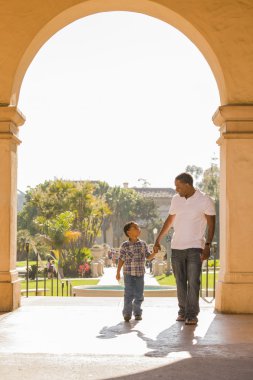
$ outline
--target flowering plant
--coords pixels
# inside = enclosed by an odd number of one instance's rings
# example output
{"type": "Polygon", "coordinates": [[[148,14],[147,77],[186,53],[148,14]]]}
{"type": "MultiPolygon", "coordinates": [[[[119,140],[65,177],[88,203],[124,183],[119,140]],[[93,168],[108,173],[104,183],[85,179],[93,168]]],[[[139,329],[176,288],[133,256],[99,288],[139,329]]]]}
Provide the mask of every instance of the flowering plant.
{"type": "Polygon", "coordinates": [[[90,265],[86,262],[83,264],[79,265],[78,270],[79,275],[81,275],[81,277],[85,277],[84,276],[89,274],[90,272],[90,265]]]}

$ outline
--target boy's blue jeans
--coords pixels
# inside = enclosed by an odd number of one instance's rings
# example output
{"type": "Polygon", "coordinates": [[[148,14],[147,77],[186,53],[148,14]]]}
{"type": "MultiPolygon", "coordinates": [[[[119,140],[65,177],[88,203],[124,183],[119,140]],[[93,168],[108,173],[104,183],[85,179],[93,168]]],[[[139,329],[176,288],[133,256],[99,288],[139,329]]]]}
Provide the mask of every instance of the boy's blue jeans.
{"type": "Polygon", "coordinates": [[[183,316],[190,319],[194,318],[198,315],[199,311],[199,297],[200,283],[201,265],[202,267],[200,256],[202,252],[202,248],[190,248],[184,250],[172,249],[172,257],[171,257],[173,272],[175,276],[176,280],[177,288],[177,293],[179,309],[179,315],[183,316]]]}
{"type": "Polygon", "coordinates": [[[123,315],[126,316],[132,316],[132,312],[135,316],[138,315],[142,315],[142,312],[141,305],[144,299],[144,275],[142,276],[133,276],[126,274],[124,276],[124,283],[125,287],[124,296],[124,302],[123,315]]]}

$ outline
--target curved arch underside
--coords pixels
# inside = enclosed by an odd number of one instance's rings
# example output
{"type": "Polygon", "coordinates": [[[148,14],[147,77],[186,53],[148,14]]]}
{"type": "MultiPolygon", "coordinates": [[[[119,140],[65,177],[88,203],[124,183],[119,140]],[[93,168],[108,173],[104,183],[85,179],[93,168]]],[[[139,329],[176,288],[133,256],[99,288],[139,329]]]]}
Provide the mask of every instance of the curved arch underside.
{"type": "MultiPolygon", "coordinates": [[[[95,13],[115,11],[125,11],[141,13],[157,18],[173,26],[182,32],[195,44],[205,57],[212,70],[219,89],[221,104],[241,102],[238,98],[243,91],[244,97],[243,102],[249,102],[249,94],[238,87],[231,65],[226,64],[224,57],[224,46],[228,50],[230,46],[228,43],[231,39],[231,35],[227,36],[228,19],[222,11],[221,6],[217,7],[212,0],[206,1],[204,6],[202,0],[196,1],[189,6],[188,0],[176,1],[178,0],[157,0],[153,1],[145,0],[96,0],[80,1],[74,0],[54,1],[54,5],[48,0],[41,2],[39,6],[32,1],[27,0],[24,4],[14,0],[2,6],[2,17],[6,16],[5,21],[0,27],[1,35],[5,34],[8,41],[2,46],[0,54],[9,55],[12,59],[8,62],[2,58],[1,62],[6,63],[3,68],[0,80],[4,84],[0,100],[1,103],[17,105],[21,84],[26,71],[38,51],[48,39],[61,29],[76,20],[95,13]],[[10,28],[12,33],[8,33],[10,28]]],[[[226,5],[227,9],[222,10],[230,13],[236,11],[236,6],[226,5]]],[[[242,72],[239,78],[242,86],[242,72]]]]}

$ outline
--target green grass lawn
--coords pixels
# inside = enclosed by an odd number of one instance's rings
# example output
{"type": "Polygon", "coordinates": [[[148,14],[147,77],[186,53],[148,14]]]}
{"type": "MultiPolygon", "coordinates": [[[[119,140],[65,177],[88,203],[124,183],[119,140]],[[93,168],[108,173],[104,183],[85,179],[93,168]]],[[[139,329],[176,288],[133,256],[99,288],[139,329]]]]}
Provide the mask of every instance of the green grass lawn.
{"type": "MultiPolygon", "coordinates": [[[[58,280],[58,295],[61,296],[67,296],[67,281],[69,281],[68,290],[68,294],[70,294],[70,282],[73,288],[73,286],[85,285],[96,285],[99,281],[98,279],[86,278],[85,279],[77,278],[78,279],[71,280],[65,279],[62,281],[58,280]],[[64,286],[62,288],[62,284],[63,282],[64,286]]],[[[42,278],[38,280],[38,289],[44,289],[44,286],[47,290],[45,295],[52,296],[50,295],[56,296],[57,294],[57,281],[54,277],[53,281],[53,283],[51,279],[46,279],[46,284],[44,285],[44,278],[43,280],[42,278]]],[[[31,289],[36,289],[36,281],[32,280],[29,280],[29,284],[28,287],[31,291],[31,289]]],[[[17,261],[16,266],[19,267],[26,267],[26,261],[17,261]]],[[[21,290],[25,290],[26,288],[26,282],[25,278],[22,278],[21,283],[21,290]]],[[[29,266],[38,264],[35,262],[37,261],[30,261],[29,259],[29,266]]],[[[33,292],[29,292],[29,295],[35,295],[35,291],[33,292]]],[[[46,265],[46,259],[44,262],[46,265]]]]}
{"type": "MultiPolygon", "coordinates": [[[[160,276],[155,276],[156,279],[160,285],[176,286],[176,283],[175,278],[173,274],[168,276],[167,276],[164,274],[160,276]]],[[[208,288],[213,288],[214,280],[214,275],[213,273],[209,273],[208,276],[208,288]]],[[[205,289],[206,287],[206,277],[207,279],[206,273],[203,273],[201,277],[202,284],[202,288],[205,289]]],[[[218,278],[218,273],[216,273],[216,283],[218,278]]]]}
{"type": "MultiPolygon", "coordinates": [[[[27,264],[26,261],[17,261],[16,263],[16,267],[26,267],[27,264]]],[[[36,261],[30,261],[29,259],[29,266],[34,265],[38,264],[37,263],[36,261]]],[[[46,265],[46,261],[42,261],[45,263],[46,265]]]]}
{"type": "MultiPolygon", "coordinates": [[[[214,261],[213,259],[209,259],[208,262],[208,267],[214,267],[214,261]]],[[[216,263],[216,268],[220,267],[220,260],[218,259],[215,260],[216,261],[215,265],[216,263]]]]}
{"type": "MultiPolygon", "coordinates": [[[[95,285],[100,281],[97,279],[77,279],[75,280],[68,280],[69,282],[69,289],[68,294],[70,294],[70,281],[72,285],[72,286],[87,285],[95,285]]],[[[58,284],[58,295],[62,297],[62,282],[64,283],[63,292],[63,296],[67,296],[67,285],[66,283],[67,279],[65,279],[61,282],[59,279],[58,284]]],[[[52,294],[52,280],[50,279],[46,279],[46,286],[45,286],[48,290],[45,295],[51,296],[52,294]]],[[[57,282],[55,278],[53,281],[53,296],[57,296],[57,282]]],[[[36,289],[36,281],[32,280],[29,280],[29,283],[28,288],[31,289],[36,289]]],[[[38,280],[38,288],[40,289],[44,289],[44,280],[38,280]]],[[[22,279],[21,286],[22,290],[26,289],[26,280],[22,279]]],[[[29,292],[29,295],[35,295],[35,290],[34,293],[29,292]]]]}

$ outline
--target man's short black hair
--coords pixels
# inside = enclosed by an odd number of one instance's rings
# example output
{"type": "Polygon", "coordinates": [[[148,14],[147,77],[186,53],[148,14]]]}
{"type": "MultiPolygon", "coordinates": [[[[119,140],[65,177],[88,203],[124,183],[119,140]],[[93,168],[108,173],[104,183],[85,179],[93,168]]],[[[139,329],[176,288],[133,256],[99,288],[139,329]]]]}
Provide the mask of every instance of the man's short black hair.
{"type": "Polygon", "coordinates": [[[133,224],[137,224],[135,223],[137,222],[131,221],[127,223],[126,223],[123,229],[124,229],[124,232],[127,237],[129,237],[127,233],[130,228],[131,228],[133,224]]]}
{"type": "Polygon", "coordinates": [[[188,173],[184,172],[180,174],[174,179],[177,180],[178,180],[182,182],[190,185],[193,186],[193,177],[188,173]]]}

